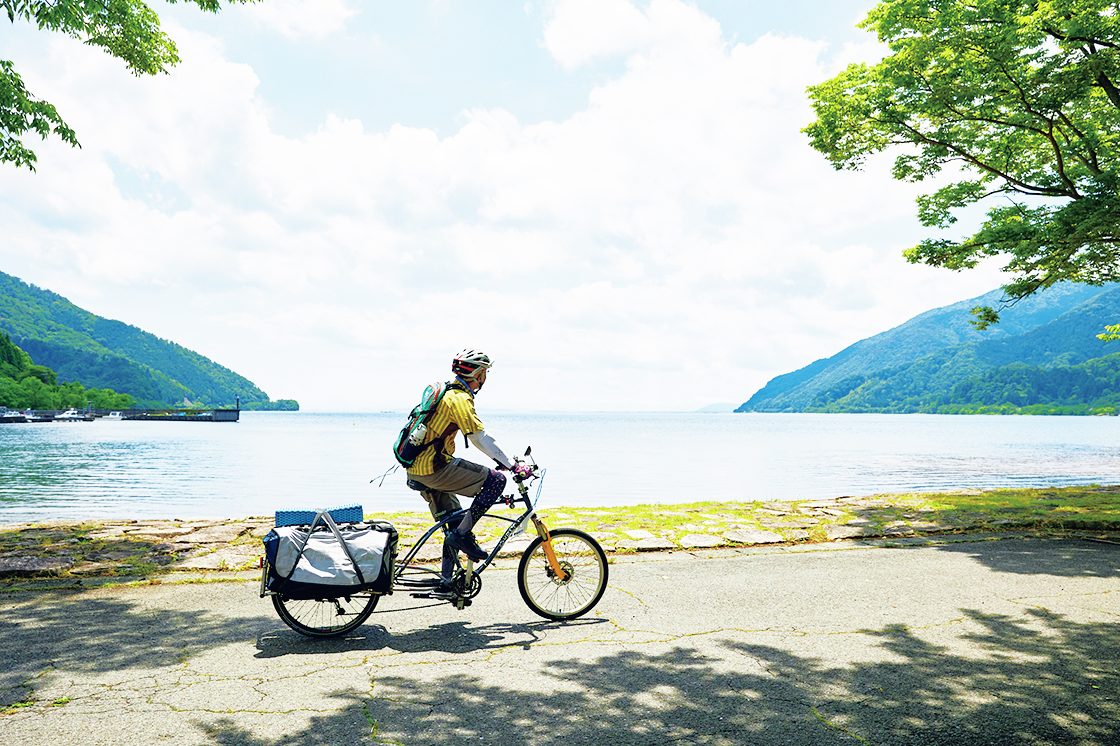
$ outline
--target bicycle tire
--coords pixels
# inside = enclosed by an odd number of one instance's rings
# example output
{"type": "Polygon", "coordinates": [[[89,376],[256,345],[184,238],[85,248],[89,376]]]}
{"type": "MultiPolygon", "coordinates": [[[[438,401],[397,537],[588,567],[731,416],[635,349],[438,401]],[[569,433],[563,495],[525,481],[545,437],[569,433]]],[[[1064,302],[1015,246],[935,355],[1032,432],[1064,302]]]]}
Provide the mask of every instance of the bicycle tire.
{"type": "Polygon", "coordinates": [[[272,601],[276,612],[282,621],[293,630],[309,637],[321,638],[334,637],[348,633],[364,623],[373,612],[380,598],[380,594],[370,593],[359,593],[346,597],[309,600],[285,599],[282,594],[272,595],[272,601]]]}
{"type": "Polygon", "coordinates": [[[592,609],[605,593],[608,577],[608,566],[605,552],[596,540],[585,532],[574,529],[558,529],[550,533],[551,542],[558,561],[569,576],[566,581],[559,581],[548,562],[540,536],[533,540],[522,555],[518,572],[518,587],[525,604],[535,613],[550,620],[563,621],[578,618],[592,609]]]}

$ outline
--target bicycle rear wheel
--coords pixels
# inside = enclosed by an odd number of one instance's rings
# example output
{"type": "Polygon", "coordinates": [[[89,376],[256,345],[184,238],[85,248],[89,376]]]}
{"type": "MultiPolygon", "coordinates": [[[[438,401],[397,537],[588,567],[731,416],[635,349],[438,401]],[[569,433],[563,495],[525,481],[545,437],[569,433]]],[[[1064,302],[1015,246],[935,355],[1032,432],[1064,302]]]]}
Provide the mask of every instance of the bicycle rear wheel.
{"type": "Polygon", "coordinates": [[[608,567],[605,553],[596,540],[584,532],[574,529],[559,529],[550,533],[550,541],[557,560],[566,575],[563,580],[555,573],[546,556],[542,539],[538,536],[524,552],[519,565],[518,585],[522,598],[531,610],[542,617],[553,620],[567,620],[574,619],[586,613],[597,604],[605,591],[608,577],[608,567]]]}
{"type": "Polygon", "coordinates": [[[310,637],[332,637],[346,634],[359,626],[370,616],[378,602],[380,594],[362,592],[349,596],[327,599],[301,600],[285,599],[282,594],[273,595],[272,599],[275,610],[282,621],[295,631],[310,637]]]}

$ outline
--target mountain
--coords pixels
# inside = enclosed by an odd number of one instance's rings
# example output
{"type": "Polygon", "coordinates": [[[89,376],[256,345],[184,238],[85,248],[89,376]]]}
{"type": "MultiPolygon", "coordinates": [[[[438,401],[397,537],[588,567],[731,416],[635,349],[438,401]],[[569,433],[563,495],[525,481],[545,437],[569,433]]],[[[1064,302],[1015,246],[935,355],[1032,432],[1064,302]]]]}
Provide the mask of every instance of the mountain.
{"type": "Polygon", "coordinates": [[[732,403],[713,403],[694,410],[696,413],[730,413],[734,411],[736,407],[736,405],[732,403]]]}
{"type": "Polygon", "coordinates": [[[1001,313],[1000,323],[982,332],[971,327],[969,310],[976,305],[997,305],[1003,293],[999,289],[978,298],[926,312],[897,327],[854,344],[835,355],[773,379],[736,410],[780,412],[959,412],[1006,411],[1090,413],[1120,410],[1120,345],[1104,343],[1095,337],[1105,325],[1120,320],[1120,283],[1101,286],[1061,284],[1028,298],[1001,313]]]}
{"type": "Polygon", "coordinates": [[[59,381],[76,381],[89,388],[105,388],[132,395],[142,407],[175,406],[186,400],[208,406],[232,406],[239,398],[245,408],[295,408],[290,400],[280,403],[270,402],[267,394],[246,378],[193,351],[122,322],[103,318],[77,307],[61,296],[0,272],[0,331],[4,332],[38,364],[56,371],[59,381]]]}
{"type": "Polygon", "coordinates": [[[4,332],[0,331],[0,411],[9,408],[20,410],[63,410],[71,408],[89,408],[105,410],[123,410],[132,408],[135,404],[133,397],[107,389],[87,388],[77,382],[58,383],[56,372],[44,366],[35,364],[27,353],[14,344],[4,332]]]}

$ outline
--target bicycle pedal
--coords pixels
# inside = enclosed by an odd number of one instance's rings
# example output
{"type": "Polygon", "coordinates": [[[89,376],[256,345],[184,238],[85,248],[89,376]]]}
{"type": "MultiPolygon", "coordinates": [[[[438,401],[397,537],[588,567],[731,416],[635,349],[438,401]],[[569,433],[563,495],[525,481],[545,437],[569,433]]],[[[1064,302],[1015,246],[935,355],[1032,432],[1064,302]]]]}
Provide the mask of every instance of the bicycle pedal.
{"type": "MultiPolygon", "coordinates": [[[[447,593],[430,592],[418,593],[410,593],[411,598],[426,599],[444,601],[452,603],[457,603],[457,597],[447,593]]],[[[466,599],[466,605],[470,605],[470,599],[466,599]]]]}

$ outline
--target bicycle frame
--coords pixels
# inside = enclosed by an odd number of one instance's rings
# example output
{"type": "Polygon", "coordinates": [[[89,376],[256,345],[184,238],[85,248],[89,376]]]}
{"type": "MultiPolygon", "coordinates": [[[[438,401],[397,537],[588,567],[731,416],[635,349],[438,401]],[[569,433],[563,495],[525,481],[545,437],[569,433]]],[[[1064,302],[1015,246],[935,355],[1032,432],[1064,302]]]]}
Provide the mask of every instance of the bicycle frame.
{"type": "MultiPolygon", "coordinates": [[[[507,522],[511,524],[495,544],[488,557],[475,566],[468,558],[462,563],[466,578],[466,586],[469,590],[474,575],[479,575],[493,563],[503,546],[514,536],[524,532],[528,524],[532,523],[544,546],[544,551],[552,570],[561,581],[568,576],[553,552],[548,529],[536,513],[536,506],[540,499],[543,489],[543,480],[548,470],[543,470],[536,477],[538,481],[536,496],[530,501],[528,485],[524,480],[517,485],[518,495],[505,496],[499,502],[512,508],[516,502],[523,504],[526,510],[515,518],[488,513],[484,516],[507,522]]],[[[461,509],[439,519],[434,523],[397,564],[393,580],[394,587],[420,589],[426,587],[424,581],[411,577],[421,575],[425,576],[439,574],[434,570],[420,567],[415,564],[417,554],[433,535],[442,530],[449,530],[449,524],[458,523],[469,510],[461,509]]]]}

